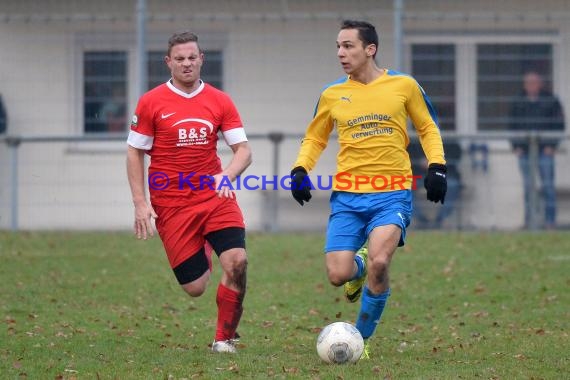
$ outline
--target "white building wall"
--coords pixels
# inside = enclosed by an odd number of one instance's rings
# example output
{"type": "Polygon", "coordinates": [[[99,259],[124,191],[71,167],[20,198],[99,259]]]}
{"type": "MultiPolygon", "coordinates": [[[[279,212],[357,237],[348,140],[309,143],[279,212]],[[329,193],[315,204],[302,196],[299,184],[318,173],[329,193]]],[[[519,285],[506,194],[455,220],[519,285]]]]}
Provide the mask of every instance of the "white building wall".
{"type": "MultiPolygon", "coordinates": [[[[224,45],[225,89],[234,99],[250,135],[269,132],[302,133],[311,117],[321,86],[343,75],[336,57],[335,40],[341,15],[366,18],[376,24],[380,37],[379,65],[391,68],[394,58],[391,1],[313,1],[267,2],[263,1],[203,2],[170,1],[171,9],[166,9],[163,2],[148,1],[151,18],[148,25],[149,41],[163,47],[170,32],[190,28],[212,43],[224,45]],[[286,4],[289,17],[279,18],[286,4]]],[[[60,0],[30,5],[37,2],[2,2],[0,22],[0,87],[9,115],[9,133],[15,135],[61,135],[80,134],[82,129],[81,93],[81,51],[86,44],[130,46],[133,55],[134,1],[93,2],[60,0]],[[90,20],[89,15],[97,15],[97,21],[90,20]]],[[[124,142],[25,144],[19,149],[19,225],[24,229],[130,229],[133,212],[125,173],[124,142]]],[[[407,15],[404,24],[406,32],[433,36],[439,33],[500,35],[509,32],[553,31],[558,34],[556,75],[559,79],[556,91],[564,102],[567,118],[570,113],[570,90],[562,83],[567,83],[570,58],[570,26],[564,0],[541,2],[542,12],[560,16],[548,18],[534,11],[535,2],[513,0],[500,2],[406,1],[407,15]],[[526,14],[528,19],[517,18],[518,14],[526,14]],[[488,16],[496,11],[500,18],[488,16]]],[[[522,220],[520,179],[515,159],[506,146],[498,144],[491,153],[489,174],[479,182],[476,173],[470,173],[474,187],[469,205],[465,205],[469,224],[478,227],[517,228],[522,220]],[[481,186],[493,183],[492,192],[481,186]]],[[[294,200],[282,201],[285,214],[296,219],[295,223],[282,218],[279,222],[284,229],[314,218],[325,225],[327,216],[324,201],[317,201],[296,214],[294,200]]],[[[9,228],[10,193],[9,162],[6,146],[0,145],[0,228],[9,228]]],[[[250,229],[263,229],[262,192],[240,191],[238,195],[250,229]]],[[[268,141],[251,139],[255,160],[247,174],[272,175],[272,150],[268,141]]],[[[288,174],[300,141],[287,140],[281,147],[280,175],[288,174]]],[[[334,170],[335,145],[332,141],[314,173],[327,175],[334,170]]],[[[568,152],[559,156],[558,181],[570,188],[568,152]]],[[[134,83],[130,86],[131,109],[135,104],[134,83]]],[[[128,76],[135,79],[134,64],[128,76]]],[[[226,152],[221,154],[224,160],[230,158],[226,152]]]]}

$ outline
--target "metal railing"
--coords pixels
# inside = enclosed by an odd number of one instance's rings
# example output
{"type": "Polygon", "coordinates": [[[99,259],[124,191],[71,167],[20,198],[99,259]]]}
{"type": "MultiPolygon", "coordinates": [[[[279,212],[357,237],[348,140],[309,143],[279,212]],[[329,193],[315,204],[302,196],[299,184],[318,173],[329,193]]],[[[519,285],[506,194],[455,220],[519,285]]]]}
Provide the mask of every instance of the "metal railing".
{"type": "MultiPolygon", "coordinates": [[[[23,144],[36,143],[44,144],[68,142],[81,143],[99,141],[103,142],[120,141],[125,141],[127,136],[114,134],[93,134],[95,135],[68,136],[0,136],[0,145],[5,145],[9,151],[8,175],[9,181],[10,229],[15,231],[19,229],[19,174],[20,164],[19,149],[23,144]]],[[[468,143],[476,147],[478,143],[486,143],[492,141],[509,141],[515,138],[527,140],[529,148],[529,175],[532,182],[529,201],[531,210],[536,210],[539,202],[539,191],[535,181],[538,171],[539,147],[541,142],[545,139],[562,141],[568,140],[570,136],[562,133],[548,132],[485,132],[474,134],[461,134],[446,132],[441,132],[444,140],[456,140],[468,143]]],[[[281,146],[284,141],[293,139],[300,141],[304,135],[277,132],[249,134],[248,139],[253,140],[265,140],[271,144],[271,171],[273,176],[280,176],[281,158],[281,146]]],[[[268,194],[265,216],[264,229],[268,231],[280,231],[279,218],[280,211],[279,202],[279,192],[273,191],[268,194]]],[[[531,213],[528,228],[533,230],[538,229],[539,223],[538,215],[531,213]]],[[[291,156],[291,162],[295,158],[291,156]]],[[[416,139],[415,135],[410,138],[416,139]]]]}

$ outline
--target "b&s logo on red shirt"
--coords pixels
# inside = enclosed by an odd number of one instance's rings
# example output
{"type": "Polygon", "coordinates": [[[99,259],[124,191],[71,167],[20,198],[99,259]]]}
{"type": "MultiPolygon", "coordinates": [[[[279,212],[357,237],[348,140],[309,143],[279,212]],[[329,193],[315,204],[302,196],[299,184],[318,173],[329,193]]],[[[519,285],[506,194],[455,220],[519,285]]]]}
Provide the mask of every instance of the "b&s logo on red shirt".
{"type": "Polygon", "coordinates": [[[203,119],[189,118],[178,121],[172,127],[178,127],[178,139],[177,146],[203,145],[209,143],[208,136],[214,133],[214,129],[213,124],[209,121],[203,119]]]}

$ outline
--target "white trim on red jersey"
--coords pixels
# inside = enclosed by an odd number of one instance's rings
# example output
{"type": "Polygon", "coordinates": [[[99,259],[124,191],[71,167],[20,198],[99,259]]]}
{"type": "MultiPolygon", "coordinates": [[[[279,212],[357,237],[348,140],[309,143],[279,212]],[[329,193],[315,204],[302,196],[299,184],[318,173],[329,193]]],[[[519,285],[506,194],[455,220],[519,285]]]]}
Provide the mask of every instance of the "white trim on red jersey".
{"type": "Polygon", "coordinates": [[[166,82],[166,84],[170,90],[171,90],[175,93],[186,98],[191,98],[197,95],[203,90],[205,86],[204,82],[200,79],[200,84],[198,88],[196,90],[189,94],[175,87],[172,82],[172,78],[166,82]]]}
{"type": "Polygon", "coordinates": [[[131,130],[127,140],[127,144],[135,148],[145,150],[149,150],[152,148],[154,137],[145,135],[131,130]]]}
{"type": "Polygon", "coordinates": [[[246,136],[245,130],[242,126],[238,128],[234,128],[223,132],[223,135],[225,140],[227,144],[231,146],[232,145],[243,142],[248,141],[247,137],[246,136]]]}

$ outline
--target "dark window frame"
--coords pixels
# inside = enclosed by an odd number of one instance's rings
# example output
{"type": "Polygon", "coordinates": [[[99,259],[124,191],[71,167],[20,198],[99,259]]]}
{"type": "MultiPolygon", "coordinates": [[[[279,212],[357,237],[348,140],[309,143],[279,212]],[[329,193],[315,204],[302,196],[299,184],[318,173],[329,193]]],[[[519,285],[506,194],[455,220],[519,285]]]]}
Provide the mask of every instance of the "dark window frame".
{"type": "MultiPolygon", "coordinates": [[[[115,133],[123,134],[128,131],[129,113],[128,105],[131,104],[129,97],[131,86],[129,72],[131,55],[127,49],[89,49],[82,52],[83,75],[82,80],[82,134],[115,133]]],[[[205,50],[205,58],[201,74],[202,79],[216,88],[223,89],[224,83],[224,58],[222,49],[205,50]]],[[[157,49],[148,49],[147,77],[149,89],[167,81],[170,77],[164,58],[165,53],[157,49]]]]}

